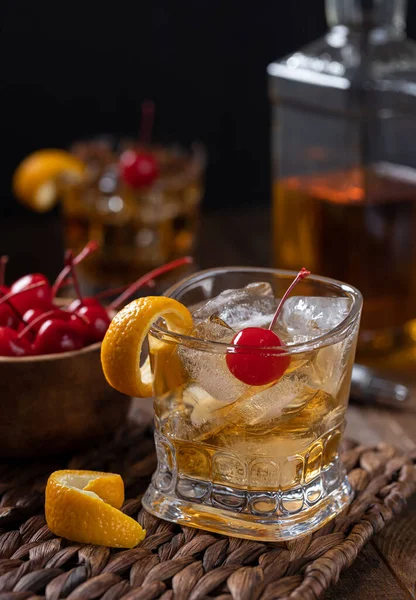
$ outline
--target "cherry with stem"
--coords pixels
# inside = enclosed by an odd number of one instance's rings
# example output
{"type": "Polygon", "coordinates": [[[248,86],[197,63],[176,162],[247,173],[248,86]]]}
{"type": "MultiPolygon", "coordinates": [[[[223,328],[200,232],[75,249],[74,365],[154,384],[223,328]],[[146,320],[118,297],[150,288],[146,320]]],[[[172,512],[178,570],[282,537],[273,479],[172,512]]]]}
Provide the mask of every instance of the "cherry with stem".
{"type": "Polygon", "coordinates": [[[62,319],[65,319],[65,313],[63,311],[59,311],[59,309],[51,309],[51,310],[38,314],[30,321],[25,324],[25,327],[20,331],[18,335],[19,339],[26,337],[28,333],[37,334],[38,325],[42,325],[46,320],[54,318],[58,318],[57,312],[63,313],[62,319]]]}
{"type": "Polygon", "coordinates": [[[33,353],[38,355],[59,353],[77,350],[81,349],[84,345],[84,341],[81,335],[73,328],[72,324],[64,320],[51,318],[43,322],[32,346],[33,353]]]}
{"type": "Polygon", "coordinates": [[[22,289],[15,291],[11,291],[4,295],[0,299],[0,305],[11,300],[13,298],[19,295],[24,294],[31,291],[47,285],[47,281],[40,281],[35,283],[34,283],[22,289]]]}
{"type": "Polygon", "coordinates": [[[77,298],[77,308],[70,313],[71,324],[73,328],[82,338],[86,344],[94,343],[102,340],[107,329],[110,323],[110,319],[107,310],[97,301],[85,303],[82,295],[74,263],[74,260],[72,251],[67,251],[65,261],[70,270],[77,298]]]}
{"type": "Polygon", "coordinates": [[[42,286],[47,286],[47,281],[40,281],[18,291],[11,291],[3,295],[0,299],[0,322],[1,326],[12,330],[18,327],[19,323],[26,327],[27,324],[20,312],[14,305],[11,300],[17,296],[26,292],[30,292],[42,286]]]}
{"type": "Polygon", "coordinates": [[[20,357],[29,356],[33,353],[31,345],[29,341],[23,338],[20,338],[16,330],[6,327],[0,327],[0,356],[15,357],[20,357]]]}
{"type": "Polygon", "coordinates": [[[276,333],[272,331],[285,301],[297,283],[311,274],[307,269],[302,268],[281,299],[270,324],[267,329],[259,327],[248,327],[237,333],[232,340],[233,347],[230,352],[226,354],[226,363],[229,370],[237,379],[248,385],[255,386],[262,386],[278,381],[289,367],[292,358],[287,354],[285,345],[276,333]],[[258,351],[262,348],[266,349],[264,353],[258,351]],[[267,349],[273,349],[273,352],[267,352],[267,349]]]}
{"type": "MultiPolygon", "coordinates": [[[[68,313],[56,309],[36,318],[31,325],[32,327],[41,322],[39,330],[33,344],[33,352],[36,354],[52,354],[76,350],[82,348],[89,334],[90,322],[85,323],[78,315],[68,313]]],[[[74,259],[72,251],[68,250],[65,256],[65,265],[69,267],[73,279],[76,292],[82,303],[82,298],[78,281],[74,267],[74,259]]]]}
{"type": "Polygon", "coordinates": [[[14,282],[10,287],[10,291],[14,296],[13,304],[19,311],[22,314],[30,308],[41,308],[45,310],[51,309],[53,305],[52,301],[51,288],[48,279],[42,273],[34,273],[25,275],[14,282]]]}

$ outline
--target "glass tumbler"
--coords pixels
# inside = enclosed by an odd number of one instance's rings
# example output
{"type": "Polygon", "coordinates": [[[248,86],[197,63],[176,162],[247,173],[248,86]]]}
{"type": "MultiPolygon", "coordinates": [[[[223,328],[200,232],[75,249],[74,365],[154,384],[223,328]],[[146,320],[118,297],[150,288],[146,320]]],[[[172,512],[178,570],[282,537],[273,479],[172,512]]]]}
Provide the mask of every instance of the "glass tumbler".
{"type": "Polygon", "coordinates": [[[77,254],[90,239],[99,242],[99,250],[79,266],[85,281],[98,288],[129,283],[150,270],[173,259],[193,253],[197,237],[200,218],[200,206],[203,194],[206,157],[204,148],[199,144],[194,144],[190,147],[153,145],[142,146],[128,140],[116,141],[101,139],[75,143],[71,152],[86,164],[85,175],[81,181],[63,186],[63,208],[65,244],[77,254]],[[125,151],[132,151],[152,156],[158,165],[158,174],[154,181],[142,187],[133,188],[122,178],[120,166],[120,156],[125,151]]]}
{"type": "MultiPolygon", "coordinates": [[[[270,348],[238,347],[238,353],[261,354],[267,359],[283,353],[290,358],[289,366],[279,381],[259,386],[249,386],[236,379],[227,368],[226,355],[237,352],[231,341],[208,340],[199,324],[189,335],[180,335],[165,329],[162,322],[155,324],[149,333],[149,350],[154,390],[155,432],[158,466],[143,500],[144,508],[160,518],[215,532],[244,538],[276,541],[290,539],[317,529],[343,509],[350,502],[351,492],[338,452],[344,426],[362,304],[361,294],[349,285],[322,277],[312,276],[299,284],[293,303],[306,301],[324,309],[328,322],[341,306],[344,317],[327,332],[308,340],[270,348]]],[[[242,288],[250,283],[263,282],[270,284],[276,298],[282,297],[295,272],[240,267],[213,269],[194,274],[170,288],[165,295],[174,298],[193,311],[225,290],[242,288]]],[[[307,328],[320,326],[316,323],[304,317],[307,328]]]]}

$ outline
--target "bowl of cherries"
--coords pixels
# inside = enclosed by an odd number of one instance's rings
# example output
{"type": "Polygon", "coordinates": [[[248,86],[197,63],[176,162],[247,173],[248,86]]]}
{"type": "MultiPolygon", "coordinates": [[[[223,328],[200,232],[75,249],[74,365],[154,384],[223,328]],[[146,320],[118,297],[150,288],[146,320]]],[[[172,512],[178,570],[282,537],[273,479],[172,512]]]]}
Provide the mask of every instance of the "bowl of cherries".
{"type": "Polygon", "coordinates": [[[111,433],[125,419],[131,399],[112,389],[107,383],[102,372],[100,357],[101,342],[114,315],[141,287],[154,285],[154,278],[173,268],[192,262],[188,257],[174,261],[156,269],[121,290],[107,290],[93,297],[82,297],[75,267],[99,248],[95,242],[89,242],[76,257],[69,250],[65,257],[65,266],[52,285],[42,273],[24,275],[7,287],[4,282],[7,257],[0,257],[0,456],[37,456],[72,450],[86,446],[98,438],[111,433]],[[60,298],[61,291],[69,286],[76,292],[68,299],[60,298]],[[104,303],[106,299],[116,296],[108,305],[104,303]]]}

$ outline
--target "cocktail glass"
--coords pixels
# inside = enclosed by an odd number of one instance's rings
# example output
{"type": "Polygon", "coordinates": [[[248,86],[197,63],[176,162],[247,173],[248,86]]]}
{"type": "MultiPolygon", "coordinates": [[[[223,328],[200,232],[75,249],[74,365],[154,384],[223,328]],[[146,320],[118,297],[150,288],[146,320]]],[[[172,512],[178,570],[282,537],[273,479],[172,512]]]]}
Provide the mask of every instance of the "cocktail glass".
{"type": "Polygon", "coordinates": [[[169,289],[166,294],[187,306],[193,314],[195,329],[187,336],[168,331],[160,321],[152,327],[149,337],[150,361],[154,385],[155,431],[158,466],[143,500],[146,509],[158,517],[211,531],[250,539],[281,540],[290,539],[317,529],[341,511],[351,500],[351,490],[338,454],[344,427],[362,303],[361,295],[355,288],[335,280],[314,276],[302,281],[285,304],[275,330],[285,345],[278,348],[239,348],[239,352],[254,356],[262,354],[266,360],[283,352],[290,356],[290,364],[279,381],[259,386],[250,386],[235,378],[227,367],[226,354],[237,352],[231,341],[236,332],[248,326],[268,327],[279,299],[295,276],[293,272],[242,267],[206,270],[187,278],[169,289]]]}
{"type": "Polygon", "coordinates": [[[118,142],[105,138],[75,143],[71,152],[86,164],[85,174],[82,180],[63,185],[63,205],[65,244],[76,253],[91,239],[99,241],[99,250],[80,266],[81,273],[86,281],[99,287],[130,282],[142,274],[168,261],[193,252],[199,225],[200,206],[203,193],[206,157],[204,148],[199,144],[193,144],[190,148],[155,144],[143,146],[134,141],[122,140],[118,142]],[[126,150],[150,154],[156,160],[158,167],[158,177],[148,185],[135,189],[128,185],[120,175],[120,154],[126,150]]]}

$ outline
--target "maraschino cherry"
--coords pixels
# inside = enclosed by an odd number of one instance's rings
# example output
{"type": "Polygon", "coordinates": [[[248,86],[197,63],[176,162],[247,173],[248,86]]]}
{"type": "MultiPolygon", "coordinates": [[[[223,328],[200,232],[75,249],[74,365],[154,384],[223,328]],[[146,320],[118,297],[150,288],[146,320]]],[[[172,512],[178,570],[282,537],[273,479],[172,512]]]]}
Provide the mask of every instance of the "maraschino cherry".
{"type": "MultiPolygon", "coordinates": [[[[110,322],[109,312],[100,302],[98,297],[83,298],[74,266],[98,247],[95,242],[91,242],[74,258],[72,252],[68,251],[66,255],[65,267],[55,283],[54,287],[56,292],[66,281],[71,280],[78,298],[63,310],[52,304],[40,302],[36,292],[44,287],[50,293],[50,286],[45,277],[36,274],[31,276],[18,286],[13,285],[9,291],[5,288],[1,290],[1,256],[0,260],[0,356],[27,356],[35,354],[52,354],[76,350],[93,343],[102,341],[110,322]],[[26,309],[22,317],[16,305],[25,306],[17,301],[21,296],[35,298],[35,305],[26,309]]],[[[154,278],[175,268],[192,262],[191,257],[184,257],[157,268],[143,276],[126,288],[115,290],[106,290],[102,297],[123,292],[110,304],[109,311],[114,310],[144,285],[154,286],[154,278]]]]}
{"type": "Polygon", "coordinates": [[[9,292],[0,297],[0,312],[5,305],[6,306],[11,309],[19,321],[23,320],[19,307],[20,306],[24,306],[24,303],[20,302],[20,297],[24,295],[25,299],[28,296],[33,296],[38,290],[49,286],[49,285],[46,279],[42,280],[39,280],[26,286],[24,286],[19,289],[13,289],[13,284],[11,287],[9,292]]]}
{"type": "Polygon", "coordinates": [[[52,308],[52,293],[50,285],[46,277],[42,274],[37,273],[25,275],[13,283],[10,289],[10,293],[14,295],[12,302],[19,312],[23,313],[30,308],[39,308],[45,310],[52,308]]]}
{"type": "Polygon", "coordinates": [[[231,373],[239,380],[246,384],[253,386],[262,386],[279,380],[290,365],[291,359],[289,355],[285,353],[285,345],[276,333],[272,331],[284,303],[296,284],[311,273],[303,267],[281,299],[273,318],[268,329],[257,327],[249,327],[238,332],[232,340],[233,352],[226,355],[226,363],[231,373]],[[274,348],[273,353],[250,352],[248,347],[263,348],[274,348]]]}
{"type": "MultiPolygon", "coordinates": [[[[138,189],[150,185],[158,176],[159,171],[157,162],[154,156],[147,152],[138,152],[134,150],[127,150],[121,154],[119,164],[121,177],[131,188],[138,189]]],[[[152,101],[147,100],[142,103],[141,108],[141,117],[139,137],[140,144],[144,146],[150,144],[154,122],[155,106],[152,101]]]]}
{"type": "Polygon", "coordinates": [[[71,351],[80,349],[84,346],[84,342],[81,336],[74,329],[68,321],[64,321],[60,319],[49,319],[44,321],[39,330],[32,347],[34,354],[52,354],[71,351]]]}
{"type": "Polygon", "coordinates": [[[127,150],[120,155],[120,172],[123,179],[131,188],[138,189],[148,186],[158,177],[158,165],[152,154],[143,152],[137,152],[133,150],[127,150]]]}
{"type": "Polygon", "coordinates": [[[19,325],[20,321],[16,314],[13,311],[9,304],[0,305],[0,327],[5,327],[13,329],[17,329],[19,325]]]}
{"type": "Polygon", "coordinates": [[[24,338],[20,338],[16,331],[7,327],[0,327],[0,356],[17,357],[29,356],[33,353],[29,341],[24,338]]]}
{"type": "Polygon", "coordinates": [[[105,308],[97,301],[86,304],[82,296],[76,271],[74,267],[74,261],[72,251],[68,251],[66,257],[66,264],[70,269],[77,298],[79,304],[72,314],[73,322],[72,322],[74,330],[78,330],[78,332],[84,339],[85,344],[91,344],[102,340],[107,330],[111,320],[105,308]]]}
{"type": "Polygon", "coordinates": [[[98,297],[90,296],[89,297],[77,298],[70,303],[67,308],[68,312],[74,313],[76,311],[83,306],[101,306],[98,297]]]}
{"type": "MultiPolygon", "coordinates": [[[[60,320],[69,321],[70,319],[70,315],[62,310],[55,308],[45,312],[41,309],[34,308],[36,309],[30,309],[25,312],[23,316],[24,328],[33,332],[36,333],[38,332],[44,322],[49,319],[56,319],[60,320]]],[[[23,326],[20,330],[23,331],[23,326]]]]}
{"type": "MultiPolygon", "coordinates": [[[[8,260],[8,256],[0,256],[0,298],[3,300],[0,303],[0,326],[10,328],[16,330],[25,326],[26,324],[24,318],[17,308],[12,302],[12,300],[16,301],[16,296],[20,295],[23,291],[26,295],[26,290],[20,290],[16,292],[11,292],[9,288],[5,284],[5,270],[8,260]]],[[[39,285],[36,283],[33,289],[38,289],[39,285]]]]}

